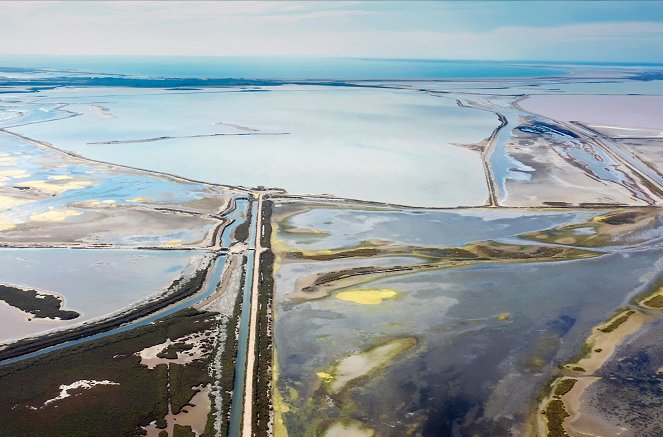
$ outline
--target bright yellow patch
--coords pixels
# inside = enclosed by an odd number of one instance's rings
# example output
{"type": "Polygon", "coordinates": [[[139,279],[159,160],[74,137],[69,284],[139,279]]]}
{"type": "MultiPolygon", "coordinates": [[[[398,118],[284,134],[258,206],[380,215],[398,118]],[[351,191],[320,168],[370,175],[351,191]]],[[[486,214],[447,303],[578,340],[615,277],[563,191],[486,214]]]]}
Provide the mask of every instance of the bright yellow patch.
{"type": "Polygon", "coordinates": [[[396,291],[389,289],[358,289],[356,290],[348,290],[337,293],[336,298],[345,301],[366,305],[374,305],[382,303],[383,300],[390,299],[397,295],[396,291]]]}
{"type": "Polygon", "coordinates": [[[276,437],[288,437],[288,432],[283,419],[283,415],[290,411],[290,407],[285,402],[278,388],[279,373],[278,356],[276,349],[273,349],[273,356],[272,378],[273,400],[274,423],[273,436],[276,437]]]}
{"type": "Polygon", "coordinates": [[[62,221],[69,217],[77,216],[82,214],[82,212],[74,210],[69,209],[63,210],[57,210],[51,209],[45,212],[37,213],[33,213],[30,217],[30,221],[49,221],[53,222],[58,221],[62,221]]]}
{"type": "Polygon", "coordinates": [[[182,240],[178,239],[172,239],[164,242],[164,245],[167,246],[175,246],[180,245],[182,244],[182,240]]]}
{"type": "Polygon", "coordinates": [[[326,382],[329,382],[333,380],[335,378],[330,373],[324,372],[317,372],[316,375],[321,379],[326,382]]]}
{"type": "Polygon", "coordinates": [[[132,198],[126,200],[129,202],[136,203],[145,203],[150,201],[150,199],[142,196],[132,198]]]}
{"type": "Polygon", "coordinates": [[[511,316],[510,313],[501,313],[497,316],[497,320],[502,321],[508,320],[511,316]]]}

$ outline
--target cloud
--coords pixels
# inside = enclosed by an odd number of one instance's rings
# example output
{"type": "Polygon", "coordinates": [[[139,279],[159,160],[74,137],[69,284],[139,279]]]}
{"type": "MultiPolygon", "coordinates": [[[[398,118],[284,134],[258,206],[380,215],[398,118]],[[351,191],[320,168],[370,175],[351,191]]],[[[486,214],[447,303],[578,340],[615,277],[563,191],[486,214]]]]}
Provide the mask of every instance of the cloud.
{"type": "MultiPolygon", "coordinates": [[[[259,56],[324,56],[516,60],[521,59],[552,60],[632,61],[662,62],[663,54],[658,48],[663,41],[663,23],[642,21],[614,22],[588,22],[550,26],[519,24],[504,24],[469,30],[450,23],[446,6],[418,4],[421,14],[440,14],[434,28],[427,28],[412,20],[401,20],[395,9],[385,10],[382,3],[336,2],[162,2],[155,6],[155,2],[26,2],[2,2],[0,6],[0,54],[71,54],[259,56]]],[[[482,5],[454,4],[452,10],[472,9],[482,5]]]]}

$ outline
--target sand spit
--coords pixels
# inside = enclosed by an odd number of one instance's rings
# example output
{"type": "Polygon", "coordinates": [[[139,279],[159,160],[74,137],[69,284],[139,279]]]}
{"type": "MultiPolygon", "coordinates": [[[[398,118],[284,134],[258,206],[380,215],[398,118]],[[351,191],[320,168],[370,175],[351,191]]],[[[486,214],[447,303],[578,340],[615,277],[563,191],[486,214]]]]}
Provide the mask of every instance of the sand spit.
{"type": "Polygon", "coordinates": [[[645,297],[638,300],[637,304],[622,309],[606,321],[593,328],[591,335],[586,340],[582,355],[564,365],[559,376],[546,388],[551,391],[539,403],[537,416],[534,421],[538,435],[547,435],[551,437],[565,436],[578,437],[588,437],[608,435],[630,435],[627,429],[615,427],[603,419],[583,410],[583,395],[590,385],[601,378],[595,375],[612,357],[619,346],[654,320],[660,319],[663,315],[660,311],[663,307],[659,305],[663,287],[658,281],[645,297]]]}
{"type": "Polygon", "coordinates": [[[144,143],[176,139],[186,139],[201,138],[227,136],[267,136],[274,135],[272,136],[289,135],[291,132],[245,132],[243,133],[224,133],[202,134],[178,136],[163,136],[140,139],[124,140],[114,140],[94,142],[88,142],[87,145],[104,145],[127,144],[144,143]]]}

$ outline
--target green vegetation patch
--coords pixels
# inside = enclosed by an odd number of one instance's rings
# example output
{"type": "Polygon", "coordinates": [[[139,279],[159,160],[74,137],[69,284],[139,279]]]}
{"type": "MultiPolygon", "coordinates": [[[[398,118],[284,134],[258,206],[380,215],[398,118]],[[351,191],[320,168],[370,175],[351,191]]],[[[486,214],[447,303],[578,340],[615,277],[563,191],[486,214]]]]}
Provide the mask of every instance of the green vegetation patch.
{"type": "Polygon", "coordinates": [[[599,328],[599,331],[606,333],[610,333],[626,322],[631,315],[636,312],[632,310],[629,310],[620,316],[614,319],[607,325],[603,327],[599,328]]]}
{"type": "Polygon", "coordinates": [[[171,344],[165,348],[160,352],[157,355],[158,358],[174,360],[178,358],[178,352],[184,352],[193,349],[194,345],[182,342],[181,342],[171,344]]]}
{"type": "Polygon", "coordinates": [[[646,305],[653,308],[663,308],[663,295],[657,295],[643,302],[646,305]]]}
{"type": "MultiPolygon", "coordinates": [[[[217,323],[212,314],[186,309],[154,323],[100,339],[61,349],[36,357],[0,367],[0,421],[3,435],[96,436],[140,435],[143,427],[154,421],[163,428],[168,410],[168,367],[162,364],[150,369],[140,363],[140,357],[135,354],[148,347],[164,342],[169,338],[177,338],[210,329],[217,323]],[[76,395],[44,405],[47,400],[55,398],[60,392],[60,385],[67,385],[82,380],[109,380],[119,385],[100,385],[87,390],[76,391],[76,395]]],[[[210,379],[207,369],[210,356],[201,361],[192,363],[171,373],[171,396],[178,407],[190,401],[190,387],[208,383],[210,379]]]]}
{"type": "Polygon", "coordinates": [[[81,315],[74,311],[65,310],[61,309],[62,303],[62,298],[55,295],[45,293],[41,293],[35,290],[23,289],[7,285],[0,284],[0,300],[4,301],[8,304],[23,311],[34,315],[35,318],[44,318],[68,320],[75,319],[81,315]]]}
{"type": "Polygon", "coordinates": [[[542,413],[547,418],[548,433],[548,437],[569,437],[563,427],[563,423],[564,419],[570,416],[566,410],[562,401],[558,399],[553,399],[548,404],[546,409],[542,413]]]}
{"type": "Polygon", "coordinates": [[[569,378],[565,378],[557,383],[554,391],[554,395],[558,396],[562,396],[568,393],[573,388],[577,381],[576,379],[569,378]]]}
{"type": "Polygon", "coordinates": [[[190,426],[183,426],[178,424],[174,424],[173,435],[173,437],[196,437],[196,435],[190,426]]]}
{"type": "MultiPolygon", "coordinates": [[[[233,236],[236,241],[246,242],[248,240],[250,228],[251,220],[251,214],[249,213],[243,222],[237,226],[233,232],[233,236]]],[[[248,206],[248,211],[252,211],[252,201],[249,201],[248,206]]]]}
{"type": "MultiPolygon", "coordinates": [[[[256,351],[257,355],[254,368],[255,382],[253,409],[254,436],[267,437],[271,435],[270,423],[272,407],[272,366],[273,361],[272,320],[272,302],[274,286],[273,271],[275,256],[270,249],[260,254],[260,276],[258,288],[257,335],[256,351]]],[[[264,228],[271,228],[269,222],[265,222],[264,228]]]]}

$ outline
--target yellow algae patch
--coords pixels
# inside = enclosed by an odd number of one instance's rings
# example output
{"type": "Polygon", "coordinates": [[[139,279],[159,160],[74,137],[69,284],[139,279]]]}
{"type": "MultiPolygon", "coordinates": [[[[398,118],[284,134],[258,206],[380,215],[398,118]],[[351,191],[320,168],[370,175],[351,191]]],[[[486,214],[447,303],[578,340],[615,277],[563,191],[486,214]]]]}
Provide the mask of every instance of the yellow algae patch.
{"type": "Polygon", "coordinates": [[[82,212],[74,210],[69,209],[61,210],[50,209],[44,212],[38,213],[33,213],[30,217],[30,221],[62,221],[69,217],[77,216],[82,214],[82,212]]]}
{"type": "Polygon", "coordinates": [[[56,175],[52,176],[49,176],[48,179],[56,181],[69,180],[73,179],[73,177],[68,175],[56,175]]]}
{"type": "Polygon", "coordinates": [[[149,198],[142,196],[131,198],[126,200],[129,202],[136,203],[143,203],[152,201],[149,198]]]}
{"type": "Polygon", "coordinates": [[[508,320],[511,316],[511,315],[512,314],[504,312],[506,313],[501,313],[495,318],[500,321],[504,321],[508,320]]]}
{"type": "Polygon", "coordinates": [[[31,188],[50,194],[59,194],[68,190],[84,188],[92,185],[92,181],[82,180],[75,180],[59,183],[53,183],[56,182],[62,182],[60,181],[49,182],[47,181],[36,180],[34,181],[28,181],[19,183],[18,186],[31,188]]]}
{"type": "Polygon", "coordinates": [[[338,393],[345,388],[346,385],[353,380],[376,372],[387,366],[398,357],[415,346],[417,342],[415,338],[407,337],[389,341],[362,352],[348,356],[337,363],[330,372],[320,372],[333,378],[331,379],[325,379],[325,384],[331,393],[338,393]]]}
{"type": "Polygon", "coordinates": [[[358,289],[354,290],[349,290],[340,292],[336,294],[336,298],[345,301],[366,305],[374,305],[379,304],[384,300],[391,299],[397,295],[396,291],[389,289],[358,289]]]}
{"type": "Polygon", "coordinates": [[[22,199],[18,199],[8,196],[0,196],[0,209],[8,209],[13,207],[27,202],[27,200],[22,199]]]}
{"type": "Polygon", "coordinates": [[[317,372],[316,374],[318,377],[326,382],[329,382],[334,379],[333,375],[329,374],[331,373],[323,372],[317,372]]]}
{"type": "Polygon", "coordinates": [[[332,423],[329,427],[322,435],[325,437],[373,437],[376,435],[374,430],[355,420],[345,419],[332,423]]]}
{"type": "Polygon", "coordinates": [[[273,356],[272,378],[273,398],[273,404],[274,420],[273,437],[288,437],[288,432],[283,419],[283,415],[290,411],[288,404],[284,400],[278,388],[279,373],[278,360],[278,355],[276,349],[273,349],[273,356]]]}
{"type": "Polygon", "coordinates": [[[163,245],[168,246],[175,246],[180,245],[182,244],[182,240],[178,239],[172,239],[164,242],[163,245]]]}
{"type": "Polygon", "coordinates": [[[278,223],[274,222],[272,225],[272,229],[270,245],[271,249],[277,256],[281,254],[293,251],[282,239],[277,236],[281,231],[278,223]]]}

